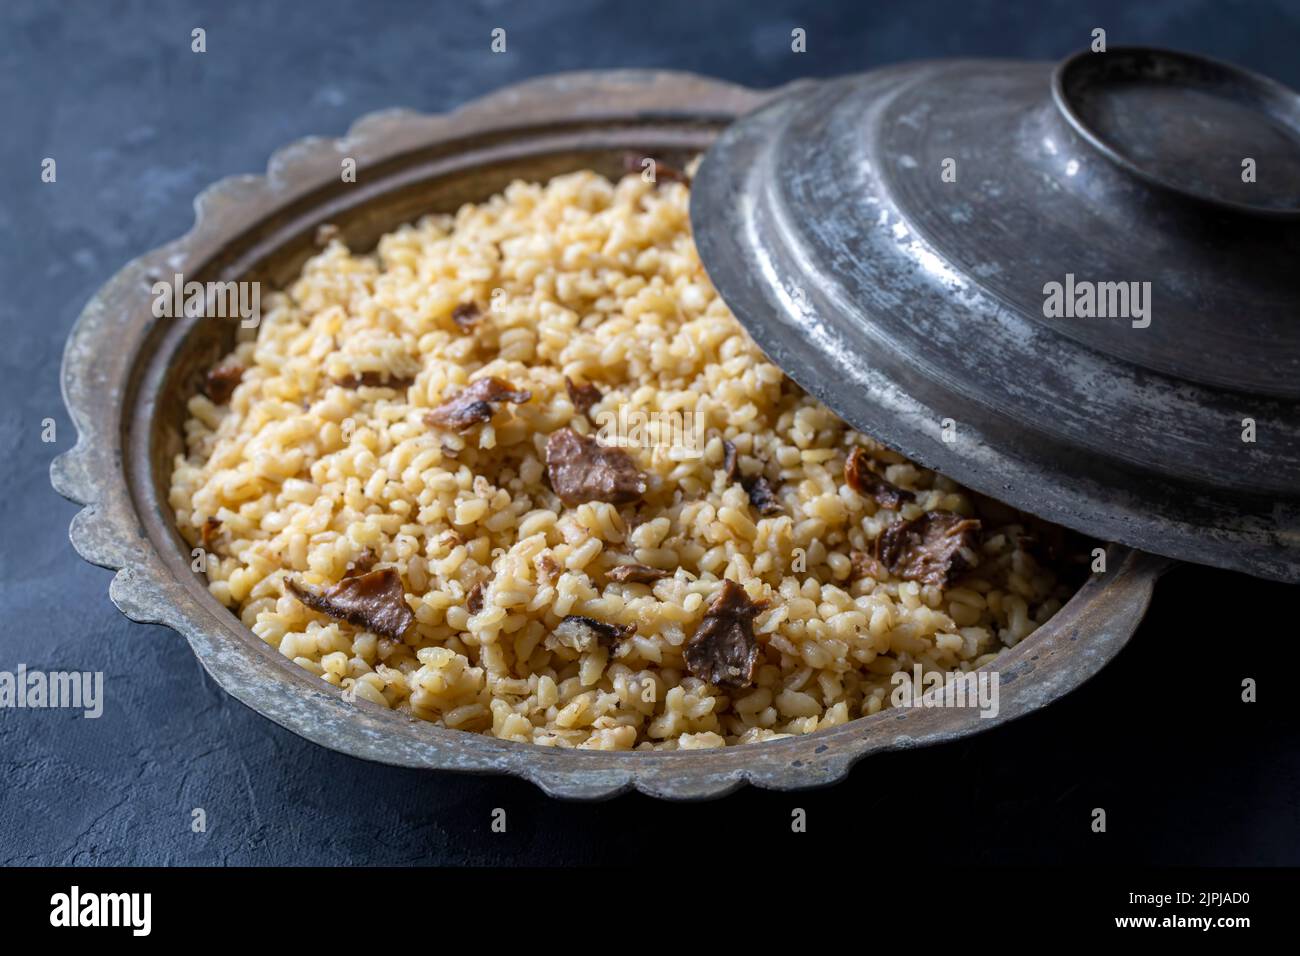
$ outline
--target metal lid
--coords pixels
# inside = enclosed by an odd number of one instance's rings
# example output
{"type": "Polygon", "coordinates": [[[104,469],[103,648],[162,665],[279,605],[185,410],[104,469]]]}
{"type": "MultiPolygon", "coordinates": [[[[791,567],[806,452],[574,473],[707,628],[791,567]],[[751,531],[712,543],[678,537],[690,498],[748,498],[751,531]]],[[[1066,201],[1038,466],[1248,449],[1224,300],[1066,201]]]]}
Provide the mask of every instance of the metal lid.
{"type": "Polygon", "coordinates": [[[795,89],[734,124],[708,152],[694,181],[690,216],[701,258],[721,294],[768,357],[850,424],[974,489],[1066,526],[1168,556],[1300,582],[1300,97],[1283,87],[1231,66],[1180,53],[1127,49],[1075,56],[1058,65],[967,59],[902,65],[795,89]]]}

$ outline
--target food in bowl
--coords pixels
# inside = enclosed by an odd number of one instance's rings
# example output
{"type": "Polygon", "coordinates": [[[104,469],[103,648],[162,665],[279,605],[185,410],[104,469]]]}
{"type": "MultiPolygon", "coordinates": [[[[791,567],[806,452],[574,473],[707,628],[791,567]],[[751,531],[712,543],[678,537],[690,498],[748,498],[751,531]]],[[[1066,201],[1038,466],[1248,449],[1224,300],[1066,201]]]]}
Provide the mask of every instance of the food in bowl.
{"type": "Polygon", "coordinates": [[[709,748],[809,733],[888,708],[897,672],[972,671],[1031,634],[1069,599],[1072,564],[1049,546],[1055,533],[914,464],[848,427],[764,357],[715,293],[694,251],[688,220],[689,177],[660,168],[656,183],[635,171],[614,182],[590,170],[512,186],[486,201],[399,227],[362,255],[334,237],[288,288],[265,298],[262,322],[213,368],[187,410],[186,451],[175,460],[169,497],[182,535],[205,552],[210,591],[287,658],[355,697],[445,726],[543,745],[617,750],[709,748]]]}

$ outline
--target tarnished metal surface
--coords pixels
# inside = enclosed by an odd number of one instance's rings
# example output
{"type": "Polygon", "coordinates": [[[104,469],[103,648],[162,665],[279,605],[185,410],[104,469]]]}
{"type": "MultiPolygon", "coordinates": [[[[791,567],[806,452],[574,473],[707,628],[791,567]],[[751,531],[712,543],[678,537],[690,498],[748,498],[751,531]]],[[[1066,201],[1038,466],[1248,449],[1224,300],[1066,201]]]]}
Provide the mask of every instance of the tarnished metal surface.
{"type": "MultiPolygon", "coordinates": [[[[692,190],[692,222],[703,263],[724,298],[772,360],[854,426],[970,487],[1061,524],[1157,553],[1288,581],[1300,581],[1300,269],[1300,225],[1274,207],[1264,217],[1229,211],[1215,194],[1195,198],[1135,175],[1080,134],[1061,107],[1074,105],[1161,177],[1175,129],[1210,122],[1196,137],[1206,176],[1239,175],[1249,149],[1274,158],[1300,143],[1280,134],[1257,145],[1247,133],[1267,126],[1248,97],[1193,114],[1177,107],[1209,95],[1202,88],[1132,92],[1126,75],[1083,76],[1075,59],[1055,100],[1051,65],[1008,61],[945,61],[893,67],[792,92],[732,126],[707,155],[692,190]],[[1046,286],[1068,280],[1150,284],[1147,317],[1084,318],[1045,316],[1046,286]],[[1141,118],[1151,128],[1145,136],[1132,132],[1141,118]]],[[[1259,194],[1261,204],[1283,202],[1289,188],[1286,180],[1259,194]]]]}
{"type": "Polygon", "coordinates": [[[356,756],[396,765],[521,776],[557,797],[595,799],[634,788],[658,797],[689,799],[721,795],[747,782],[784,790],[838,781],[854,762],[870,752],[919,746],[978,732],[1042,706],[1084,682],[1120,650],[1145,612],[1162,560],[1113,547],[1109,572],[1091,581],[1050,623],[996,661],[1002,682],[1000,714],[987,720],[968,708],[891,711],[810,736],[726,750],[671,753],[605,753],[543,748],[445,729],[362,702],[347,703],[340,691],[291,663],[248,630],[210,595],[173,523],[166,496],[173,456],[180,447],[184,405],[205,369],[234,340],[231,324],[207,319],[153,319],[150,280],[179,273],[197,281],[257,277],[276,284],[292,278],[313,249],[312,237],[320,223],[337,224],[351,248],[366,248],[391,228],[425,212],[487,197],[516,176],[542,178],[584,166],[617,173],[625,148],[679,159],[705,148],[733,117],[761,103],[766,95],[684,73],[613,72],[562,75],[513,87],[444,117],[387,112],[362,119],[343,140],[305,140],[274,155],[267,176],[222,181],[198,197],[195,226],[187,236],[128,265],[89,302],[67,343],[61,384],[80,438],[74,449],[54,461],[51,478],[60,494],[85,505],[70,528],[73,545],[86,560],[118,571],[111,585],[112,600],[132,619],[168,625],[184,635],[209,674],[227,691],[255,710],[307,739],[356,756]],[[340,160],[357,159],[358,183],[339,183],[340,160]]]}
{"type": "Polygon", "coordinates": [[[1170,51],[1127,48],[1109,51],[1106,55],[1079,54],[1064,62],[1053,76],[1053,97],[1075,131],[1127,173],[1222,210],[1294,220],[1300,219],[1300,98],[1281,84],[1209,58],[1170,51]],[[1257,176],[1242,177],[1242,160],[1253,160],[1257,176]]]}

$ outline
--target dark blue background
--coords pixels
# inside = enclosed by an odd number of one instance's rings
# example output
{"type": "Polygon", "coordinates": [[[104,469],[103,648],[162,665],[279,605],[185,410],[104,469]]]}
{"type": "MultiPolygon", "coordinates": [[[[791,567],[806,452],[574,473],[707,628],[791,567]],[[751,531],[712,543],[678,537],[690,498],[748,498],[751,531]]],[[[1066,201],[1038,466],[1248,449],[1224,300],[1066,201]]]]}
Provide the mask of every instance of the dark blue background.
{"type": "Polygon", "coordinates": [[[0,143],[0,321],[0,449],[0,666],[105,671],[107,712],[95,722],[61,711],[0,710],[0,864],[645,862],[683,853],[702,861],[766,860],[838,849],[871,883],[897,861],[1300,863],[1300,719],[1293,708],[1298,590],[1198,568],[1180,568],[1162,582],[1150,617],[1124,655],[1088,687],[1034,717],[969,742],[869,760],[833,790],[791,796],[751,791],[705,805],[664,805],[636,795],[593,806],[555,803],[520,781],[414,773],[363,763],[308,744],[237,704],[211,683],[176,633],[126,621],[107,600],[108,573],[80,562],[66,540],[73,508],[48,487],[48,461],[75,440],[59,396],[57,372],[64,340],[81,306],[125,261],[186,231],[195,193],[224,175],[260,172],[273,149],[307,134],[339,135],[364,112],[398,105],[437,112],[525,76],[568,69],[630,66],[690,69],[756,85],[855,71],[906,58],[963,55],[1059,57],[1086,45],[1092,27],[1105,27],[1111,44],[1145,43],[1191,49],[1245,64],[1300,88],[1300,6],[1294,3],[895,3],[689,2],[582,3],[246,2],[194,3],[7,2],[0,14],[0,79],[5,121],[0,143]],[[489,54],[489,30],[508,29],[509,53],[489,54]],[[1240,703],[1240,680],[1258,679],[1260,703],[1240,703]],[[489,832],[492,807],[508,809],[509,833],[489,832]],[[809,811],[809,833],[788,832],[794,806],[809,811]],[[807,29],[808,53],[789,52],[791,27],[807,29]],[[1090,832],[1091,808],[1107,808],[1109,832],[1090,832]],[[57,158],[58,183],[40,183],[40,161],[57,158]],[[206,28],[208,53],[190,53],[190,30],[206,28]],[[190,833],[191,808],[207,810],[208,833],[190,833]],[[44,418],[58,421],[58,443],[40,442],[44,418]]]}

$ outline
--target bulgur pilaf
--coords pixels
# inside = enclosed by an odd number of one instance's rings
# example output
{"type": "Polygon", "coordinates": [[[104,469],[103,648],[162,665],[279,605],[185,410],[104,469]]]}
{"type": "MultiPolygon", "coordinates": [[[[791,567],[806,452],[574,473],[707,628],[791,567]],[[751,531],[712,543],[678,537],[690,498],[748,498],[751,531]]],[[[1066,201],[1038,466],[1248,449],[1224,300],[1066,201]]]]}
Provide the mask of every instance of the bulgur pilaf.
{"type": "Polygon", "coordinates": [[[177,456],[169,497],[184,537],[207,548],[210,590],[255,633],[303,668],[365,700],[454,728],[537,744],[604,749],[691,749],[767,740],[836,725],[888,707],[894,671],[973,670],[1033,632],[1071,593],[1032,553],[1032,536],[1013,512],[981,505],[958,486],[859,435],[785,377],[753,344],[710,285],[690,239],[687,184],[627,175],[616,183],[584,170],[541,184],[516,182],[486,202],[401,227],[383,237],[374,253],[358,256],[335,237],[288,289],[266,298],[261,324],[213,371],[220,388],[190,400],[186,455],[177,456]],[[619,444],[631,421],[641,426],[643,443],[619,444]],[[368,601],[390,601],[373,616],[368,601]]]}

